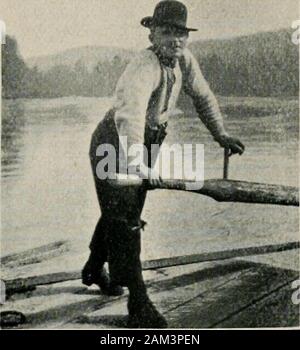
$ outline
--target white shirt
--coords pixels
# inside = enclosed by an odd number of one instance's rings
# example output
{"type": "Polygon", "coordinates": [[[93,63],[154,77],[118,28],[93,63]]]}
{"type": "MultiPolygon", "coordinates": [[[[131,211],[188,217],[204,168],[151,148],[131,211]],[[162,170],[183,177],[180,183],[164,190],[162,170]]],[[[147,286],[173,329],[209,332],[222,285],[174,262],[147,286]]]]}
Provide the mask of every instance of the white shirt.
{"type": "Polygon", "coordinates": [[[168,120],[168,115],[176,108],[176,104],[181,88],[192,97],[195,106],[200,118],[215,138],[222,135],[227,135],[223,125],[223,119],[221,114],[215,97],[205,79],[195,58],[189,50],[185,49],[183,57],[178,61],[173,71],[176,79],[169,97],[167,95],[168,74],[167,73],[168,68],[161,64],[156,54],[151,50],[147,49],[140,52],[128,65],[118,82],[115,93],[113,105],[115,112],[115,121],[120,136],[127,136],[127,140],[128,146],[135,144],[143,144],[144,138],[144,132],[146,124],[152,128],[168,120]]]}

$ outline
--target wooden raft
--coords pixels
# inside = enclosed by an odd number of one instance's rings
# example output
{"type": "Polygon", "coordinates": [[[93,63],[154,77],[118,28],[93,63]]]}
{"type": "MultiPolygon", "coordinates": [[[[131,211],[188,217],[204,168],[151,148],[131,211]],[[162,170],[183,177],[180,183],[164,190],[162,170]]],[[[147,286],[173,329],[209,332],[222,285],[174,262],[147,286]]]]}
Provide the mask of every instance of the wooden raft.
{"type": "MultiPolygon", "coordinates": [[[[243,261],[231,260],[232,261],[213,262],[173,267],[162,270],[151,271],[151,276],[147,280],[149,294],[158,309],[163,313],[167,320],[170,328],[216,328],[253,327],[292,327],[299,326],[299,306],[292,303],[292,282],[299,278],[299,272],[271,267],[266,265],[243,261]]],[[[24,314],[26,322],[19,328],[60,329],[109,329],[126,327],[127,303],[127,295],[120,297],[109,297],[101,295],[98,290],[89,290],[81,284],[80,280],[76,280],[41,286],[32,291],[21,294],[16,299],[11,298],[0,310],[18,310],[24,314]]]]}

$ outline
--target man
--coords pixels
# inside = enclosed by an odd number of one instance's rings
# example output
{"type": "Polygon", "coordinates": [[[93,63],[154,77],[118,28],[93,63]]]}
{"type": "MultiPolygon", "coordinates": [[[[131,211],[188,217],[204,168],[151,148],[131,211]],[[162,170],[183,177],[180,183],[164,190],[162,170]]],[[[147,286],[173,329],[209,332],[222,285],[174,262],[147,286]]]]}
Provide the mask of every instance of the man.
{"type": "MultiPolygon", "coordinates": [[[[149,299],[143,279],[140,257],[140,245],[141,231],[145,223],[140,219],[145,200],[147,190],[144,186],[138,189],[128,187],[118,190],[110,186],[107,181],[101,180],[97,174],[97,165],[104,155],[96,156],[97,147],[102,144],[112,144],[117,152],[117,169],[121,168],[118,149],[125,150],[120,136],[127,136],[128,149],[132,144],[144,144],[149,152],[152,144],[161,145],[166,134],[168,115],[174,108],[181,88],[192,98],[200,118],[220,145],[229,149],[234,153],[243,154],[244,145],[237,139],[229,136],[225,131],[222,118],[216,100],[204,78],[197,62],[186,46],[189,32],[197,29],[187,28],[187,9],[182,3],[172,0],[158,2],[153,16],[143,18],[141,24],[150,29],[149,39],[153,45],[148,49],[141,51],[127,67],[117,85],[113,107],[99,124],[92,137],[90,155],[97,193],[102,215],[97,225],[90,246],[91,254],[82,272],[83,283],[87,285],[98,284],[104,294],[119,295],[123,292],[122,285],[129,288],[128,310],[129,314],[128,327],[155,328],[166,328],[168,324],[149,299]],[[110,279],[103,266],[107,260],[109,265],[110,279]]],[[[160,181],[160,176],[151,166],[154,162],[156,154],[152,158],[138,164],[139,174],[153,185],[160,181]]]]}

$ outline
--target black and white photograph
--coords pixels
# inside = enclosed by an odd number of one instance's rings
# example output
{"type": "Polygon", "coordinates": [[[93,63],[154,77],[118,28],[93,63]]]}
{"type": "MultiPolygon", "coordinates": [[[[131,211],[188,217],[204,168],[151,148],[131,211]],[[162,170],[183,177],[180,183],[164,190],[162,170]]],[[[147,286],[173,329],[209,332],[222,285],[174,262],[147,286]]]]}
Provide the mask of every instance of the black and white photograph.
{"type": "MultiPolygon", "coordinates": [[[[128,330],[300,329],[299,140],[299,65],[300,19],[299,0],[0,0],[1,75],[1,297],[0,314],[1,328],[8,330],[104,330],[108,332],[128,330]]],[[[199,336],[174,336],[147,339],[144,344],[200,344],[199,336]]],[[[106,335],[98,339],[100,345],[121,344],[131,348],[137,339],[106,335]]]]}

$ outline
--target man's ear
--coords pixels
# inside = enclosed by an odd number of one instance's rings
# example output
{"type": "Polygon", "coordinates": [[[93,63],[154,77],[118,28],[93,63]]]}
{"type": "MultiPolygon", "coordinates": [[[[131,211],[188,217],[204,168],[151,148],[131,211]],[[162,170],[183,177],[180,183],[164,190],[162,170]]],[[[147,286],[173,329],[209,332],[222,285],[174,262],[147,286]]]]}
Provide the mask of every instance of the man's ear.
{"type": "Polygon", "coordinates": [[[151,43],[153,43],[153,35],[151,32],[148,37],[151,43]]]}

